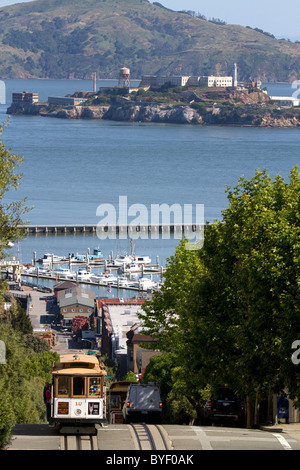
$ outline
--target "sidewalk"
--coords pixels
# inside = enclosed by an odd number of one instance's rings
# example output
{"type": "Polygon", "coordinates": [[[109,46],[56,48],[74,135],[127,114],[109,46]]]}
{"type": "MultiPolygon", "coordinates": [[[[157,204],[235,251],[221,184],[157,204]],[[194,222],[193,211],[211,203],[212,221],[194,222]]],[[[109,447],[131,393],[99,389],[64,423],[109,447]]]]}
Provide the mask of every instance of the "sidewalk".
{"type": "Polygon", "coordinates": [[[260,429],[274,433],[281,433],[289,435],[292,438],[296,440],[300,443],[300,423],[292,423],[288,424],[279,424],[275,425],[263,426],[260,429]]]}

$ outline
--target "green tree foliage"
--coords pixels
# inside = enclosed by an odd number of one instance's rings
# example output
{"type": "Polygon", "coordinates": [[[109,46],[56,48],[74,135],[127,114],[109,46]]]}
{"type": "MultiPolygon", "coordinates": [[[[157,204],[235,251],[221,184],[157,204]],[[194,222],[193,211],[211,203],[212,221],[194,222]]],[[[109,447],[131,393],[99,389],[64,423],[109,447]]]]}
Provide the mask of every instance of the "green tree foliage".
{"type": "Polygon", "coordinates": [[[281,392],[287,385],[292,398],[300,397],[300,378],[298,370],[291,360],[293,341],[300,338],[299,292],[300,236],[300,181],[298,169],[293,168],[288,184],[278,175],[273,182],[266,171],[257,171],[255,176],[249,180],[242,177],[234,189],[227,188],[229,207],[223,211],[223,219],[206,228],[203,249],[192,252],[187,250],[184,242],[180,243],[168,267],[164,288],[147,303],[141,317],[148,333],[156,336],[162,351],[171,351],[174,356],[173,373],[182,378],[181,392],[192,403],[199,404],[208,386],[215,387],[226,384],[236,389],[240,395],[247,397],[248,413],[248,427],[259,423],[259,407],[262,398],[266,398],[271,392],[281,392]]]}
{"type": "Polygon", "coordinates": [[[12,327],[19,330],[25,334],[31,334],[33,330],[32,327],[29,315],[27,314],[25,310],[16,300],[13,295],[9,295],[9,302],[11,303],[11,307],[6,311],[5,315],[6,321],[10,322],[12,327]]]}
{"type": "Polygon", "coordinates": [[[9,393],[6,388],[6,383],[4,378],[0,375],[0,435],[0,450],[4,444],[8,441],[11,435],[11,431],[15,418],[13,407],[11,402],[9,393]]]}
{"type": "Polygon", "coordinates": [[[160,356],[151,359],[151,369],[152,379],[160,383],[163,395],[167,403],[170,419],[175,420],[184,417],[190,421],[194,420],[196,414],[200,417],[203,398],[203,392],[208,381],[203,374],[203,365],[198,349],[202,331],[200,318],[191,314],[201,300],[198,293],[199,283],[205,275],[205,268],[199,256],[198,251],[187,249],[188,240],[181,240],[173,256],[169,258],[165,279],[161,292],[154,293],[151,300],[145,304],[141,317],[146,332],[157,339],[156,348],[168,354],[165,358],[160,356]],[[176,412],[172,418],[171,408],[174,404],[176,412]],[[160,368],[159,364],[163,364],[163,375],[158,372],[160,368]]]}
{"type": "Polygon", "coordinates": [[[132,371],[131,371],[127,372],[127,373],[123,379],[125,381],[134,382],[138,383],[137,382],[136,374],[132,371]]]}
{"type": "MultiPolygon", "coordinates": [[[[25,206],[25,199],[21,201],[8,203],[4,200],[5,196],[9,191],[17,189],[22,175],[16,173],[16,170],[23,161],[23,157],[12,154],[10,150],[6,149],[3,142],[0,140],[0,214],[0,260],[5,259],[8,255],[7,249],[10,243],[20,239],[22,236],[22,231],[21,227],[25,224],[21,217],[30,209],[25,206]]],[[[0,294],[3,302],[3,294],[6,284],[0,281],[0,294]]],[[[5,126],[0,126],[0,138],[5,126]]]]}
{"type": "Polygon", "coordinates": [[[191,398],[190,394],[187,389],[187,382],[186,372],[174,352],[170,352],[152,357],[143,377],[144,383],[155,382],[159,383],[161,396],[163,403],[163,421],[167,423],[188,424],[192,423],[197,417],[197,404],[191,398]]]}
{"type": "MultiPolygon", "coordinates": [[[[217,335],[220,367],[215,368],[215,377],[229,378],[238,390],[248,398],[248,410],[255,399],[256,406],[254,420],[257,425],[260,398],[268,395],[269,390],[282,389],[286,384],[285,365],[290,362],[292,341],[300,335],[299,304],[299,265],[300,259],[299,222],[300,181],[298,171],[295,167],[291,172],[288,185],[279,175],[273,181],[265,171],[257,171],[255,177],[249,180],[242,177],[234,189],[227,188],[229,208],[223,212],[223,221],[210,227],[206,234],[204,246],[201,256],[205,265],[209,266],[209,274],[206,285],[211,298],[207,298],[206,316],[209,323],[209,330],[214,332],[218,326],[220,334],[217,335]]],[[[208,354],[213,341],[211,337],[207,350],[208,354]]],[[[252,417],[249,412],[249,424],[252,417]]]]}

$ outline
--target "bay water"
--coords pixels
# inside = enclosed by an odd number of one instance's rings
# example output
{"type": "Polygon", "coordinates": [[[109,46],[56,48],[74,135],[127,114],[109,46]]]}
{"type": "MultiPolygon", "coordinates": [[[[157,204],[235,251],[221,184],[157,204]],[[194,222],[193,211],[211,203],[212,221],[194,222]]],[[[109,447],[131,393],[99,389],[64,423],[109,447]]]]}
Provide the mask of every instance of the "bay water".
{"type": "MultiPolygon", "coordinates": [[[[34,207],[27,216],[30,224],[97,224],[100,220],[96,210],[100,204],[111,204],[118,210],[120,196],[127,197],[128,207],[139,203],[148,208],[153,204],[178,204],[182,207],[187,204],[204,206],[204,221],[212,222],[221,219],[223,209],[228,206],[225,190],[226,185],[235,186],[242,175],[251,179],[257,169],[265,168],[272,177],[279,174],[287,180],[293,166],[300,163],[299,151],[300,129],[284,128],[262,128],[227,126],[205,126],[135,123],[89,120],[67,120],[37,116],[11,116],[1,138],[6,147],[16,154],[23,155],[24,161],[19,170],[23,175],[18,191],[10,191],[5,200],[9,202],[27,197],[27,204],[34,207]]],[[[30,235],[12,249],[12,253],[24,263],[31,261],[35,250],[38,258],[48,252],[63,256],[71,252],[86,253],[87,249],[100,246],[105,257],[127,251],[129,244],[128,240],[112,239],[99,240],[96,234],[30,235]]],[[[49,96],[64,96],[80,90],[92,91],[92,82],[88,80],[4,80],[6,91],[6,103],[0,104],[0,123],[4,123],[7,118],[6,109],[10,105],[12,92],[23,91],[37,92],[41,101],[46,101],[49,96]]],[[[148,254],[155,263],[157,256],[162,266],[173,253],[179,240],[170,235],[169,239],[136,239],[135,246],[136,254],[148,254]]],[[[290,96],[295,92],[291,85],[283,84],[267,85],[269,95],[290,96]]],[[[117,83],[99,80],[97,86],[104,86],[117,83]]]]}

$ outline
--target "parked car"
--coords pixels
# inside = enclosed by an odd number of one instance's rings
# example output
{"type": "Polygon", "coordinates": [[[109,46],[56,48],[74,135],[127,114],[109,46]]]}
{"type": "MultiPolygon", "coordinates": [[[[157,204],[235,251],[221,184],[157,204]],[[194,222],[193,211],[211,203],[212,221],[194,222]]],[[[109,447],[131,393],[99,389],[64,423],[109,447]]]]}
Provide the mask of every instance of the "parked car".
{"type": "Polygon", "coordinates": [[[148,422],[157,423],[161,422],[162,408],[162,403],[160,395],[160,391],[158,385],[153,383],[146,384],[129,384],[127,395],[123,408],[123,416],[125,423],[136,422],[148,422]]]}
{"type": "Polygon", "coordinates": [[[240,425],[245,425],[245,404],[244,400],[238,397],[235,392],[231,389],[226,387],[222,387],[212,394],[206,402],[204,408],[204,424],[210,424],[213,422],[224,422],[228,421],[237,423],[240,425]]]}

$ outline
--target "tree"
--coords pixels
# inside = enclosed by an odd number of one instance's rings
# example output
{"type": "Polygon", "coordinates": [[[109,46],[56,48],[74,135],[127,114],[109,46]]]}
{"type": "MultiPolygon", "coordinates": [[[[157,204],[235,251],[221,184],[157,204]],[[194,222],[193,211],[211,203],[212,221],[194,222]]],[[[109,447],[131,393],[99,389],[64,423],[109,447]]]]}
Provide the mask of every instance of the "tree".
{"type": "MultiPolygon", "coordinates": [[[[209,265],[210,284],[214,291],[206,313],[219,329],[218,341],[225,352],[222,370],[218,372],[222,378],[226,374],[240,392],[247,396],[248,410],[249,411],[255,399],[254,425],[258,425],[260,400],[262,396],[267,396],[270,390],[282,390],[287,383],[286,364],[290,360],[292,340],[300,336],[299,297],[299,267],[300,257],[299,236],[300,232],[299,221],[300,179],[296,166],[290,173],[290,183],[285,183],[282,177],[277,176],[273,182],[266,171],[257,171],[255,176],[249,180],[241,178],[234,190],[227,188],[229,208],[223,211],[223,220],[211,226],[205,235],[204,247],[201,256],[205,265],[209,265]]],[[[252,413],[248,413],[248,426],[252,425],[252,413]]]]}
{"type": "Polygon", "coordinates": [[[25,334],[29,334],[33,332],[33,330],[30,318],[26,311],[18,302],[13,295],[10,295],[9,301],[11,305],[9,309],[6,311],[5,316],[7,320],[11,322],[12,327],[21,331],[25,334]]]}
{"type": "Polygon", "coordinates": [[[180,363],[180,361],[174,352],[170,352],[158,355],[151,358],[143,377],[144,382],[159,382],[161,398],[163,403],[163,418],[164,422],[171,423],[188,424],[194,421],[197,417],[197,406],[191,399],[189,391],[187,387],[186,372],[180,363]]]}
{"type": "Polygon", "coordinates": [[[291,360],[291,344],[300,337],[299,286],[300,240],[300,179],[297,166],[290,173],[289,183],[285,183],[282,177],[278,176],[273,181],[265,171],[257,171],[255,176],[249,180],[242,177],[235,188],[227,188],[229,207],[222,212],[223,218],[206,228],[203,249],[191,253],[185,249],[184,241],[180,243],[167,269],[165,285],[160,294],[156,293],[143,309],[145,313],[141,317],[148,334],[156,335],[161,351],[172,351],[176,358],[176,364],[183,379],[187,396],[191,402],[199,403],[207,386],[215,387],[226,384],[236,389],[239,395],[247,397],[247,426],[258,425],[260,401],[272,392],[282,392],[287,385],[293,399],[300,395],[300,376],[298,370],[291,360]]]}
{"type": "Polygon", "coordinates": [[[132,371],[128,371],[127,373],[122,380],[132,382],[136,382],[137,384],[137,379],[136,374],[132,371]]]}
{"type": "Polygon", "coordinates": [[[147,370],[146,378],[150,372],[163,387],[163,394],[168,402],[170,410],[176,408],[178,414],[188,416],[190,420],[196,419],[196,414],[200,420],[203,397],[203,391],[207,385],[201,353],[199,351],[199,339],[202,333],[201,319],[191,312],[203,301],[200,295],[202,281],[205,277],[205,268],[200,259],[198,251],[187,249],[189,245],[188,240],[180,240],[174,255],[168,261],[165,277],[165,281],[160,292],[154,292],[152,299],[144,304],[140,318],[143,323],[144,333],[156,338],[155,349],[159,349],[164,352],[163,357],[159,356],[151,359],[151,368],[147,370]],[[165,369],[164,363],[168,364],[168,373],[159,374],[159,367],[155,368],[156,364],[163,364],[162,368],[165,369]],[[179,409],[177,403],[185,401],[184,409],[179,409]],[[167,382],[167,391],[164,391],[164,387],[167,382]]]}

